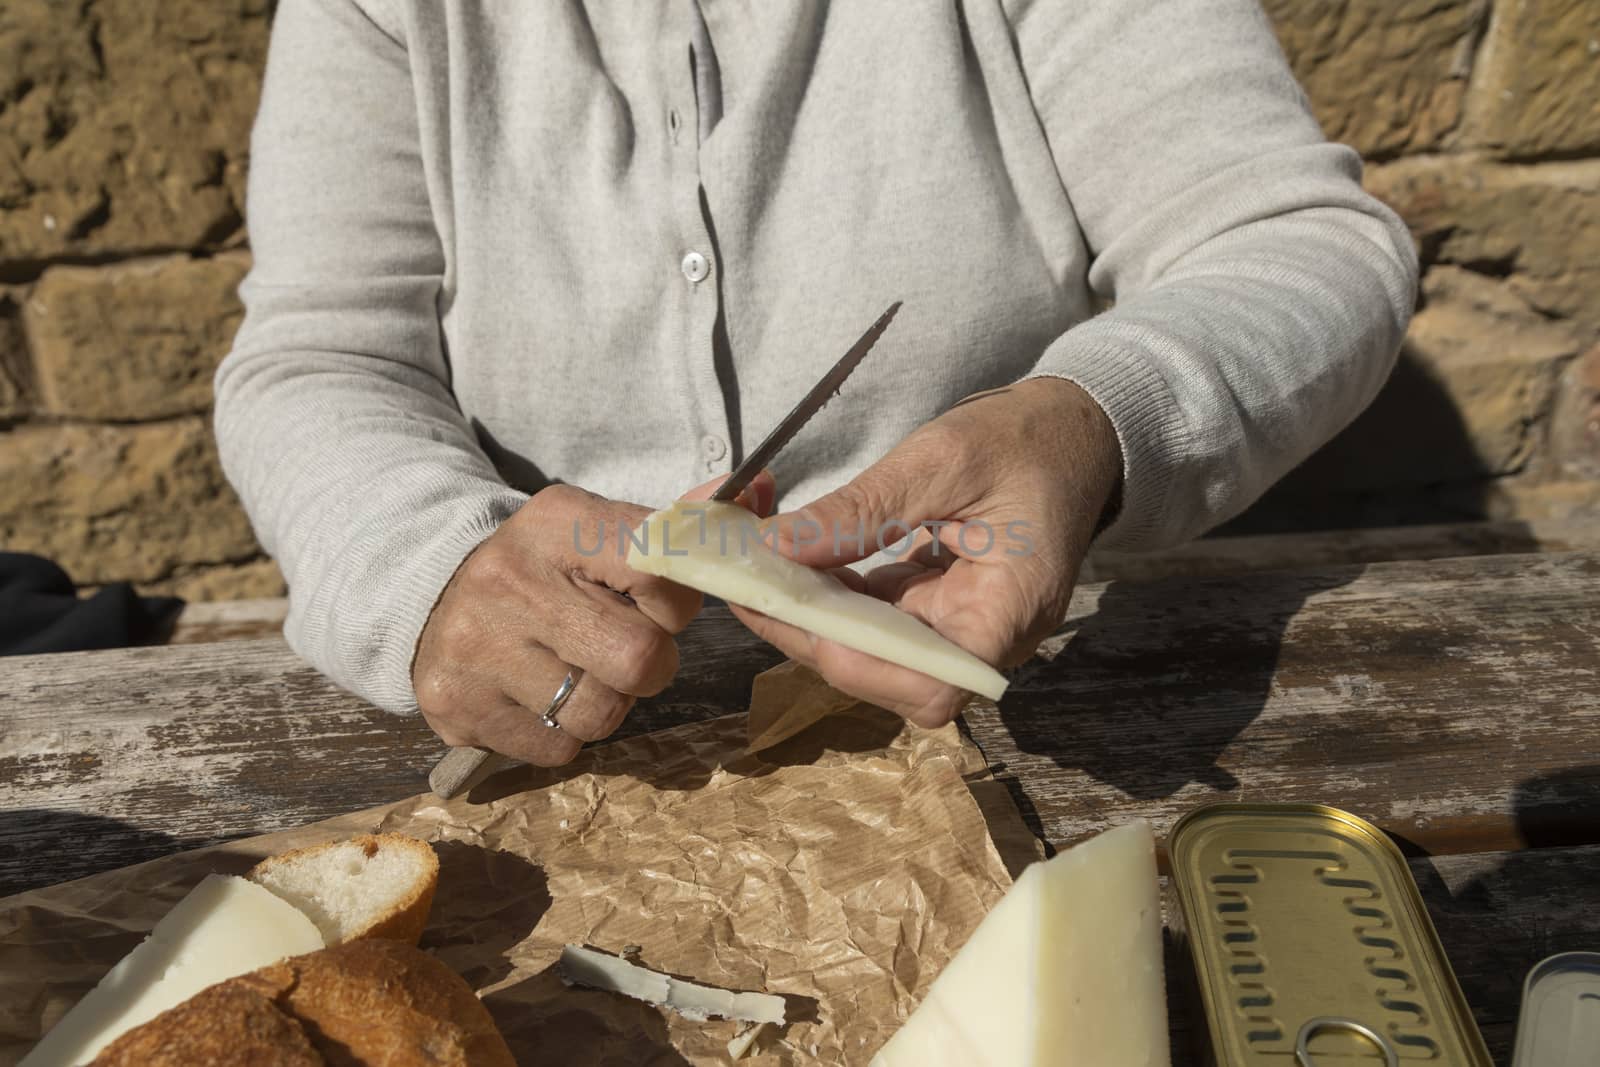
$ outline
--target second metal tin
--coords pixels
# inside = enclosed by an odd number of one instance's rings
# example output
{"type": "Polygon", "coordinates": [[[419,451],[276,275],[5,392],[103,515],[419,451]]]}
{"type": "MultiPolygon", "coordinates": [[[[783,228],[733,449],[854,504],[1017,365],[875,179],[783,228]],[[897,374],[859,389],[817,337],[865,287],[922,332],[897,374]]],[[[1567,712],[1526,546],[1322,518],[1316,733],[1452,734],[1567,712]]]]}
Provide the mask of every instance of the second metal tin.
{"type": "Polygon", "coordinates": [[[1513,1067],[1591,1067],[1600,1062],[1600,952],[1568,952],[1546,958],[1531,969],[1526,979],[1518,1024],[1513,1067]]]}
{"type": "Polygon", "coordinates": [[[1280,1067],[1429,1062],[1457,1067],[1493,1067],[1401,853],[1380,830],[1352,814],[1317,805],[1219,804],[1196,809],[1178,822],[1169,836],[1174,925],[1190,954],[1204,1011],[1210,1062],[1231,1067],[1280,1067]]]}

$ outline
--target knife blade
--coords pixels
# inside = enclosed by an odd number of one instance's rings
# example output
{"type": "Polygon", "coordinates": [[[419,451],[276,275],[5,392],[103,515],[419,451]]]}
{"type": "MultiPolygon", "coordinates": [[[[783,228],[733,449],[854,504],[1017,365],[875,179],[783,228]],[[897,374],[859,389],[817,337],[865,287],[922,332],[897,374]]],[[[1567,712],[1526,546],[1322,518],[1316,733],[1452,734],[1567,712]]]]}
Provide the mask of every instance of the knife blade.
{"type": "Polygon", "coordinates": [[[903,303],[896,300],[812,388],[778,425],[711,496],[711,501],[732,502],[776,456],[806,422],[818,412],[838,390],[889,326],[903,303]]]}
{"type": "MultiPolygon", "coordinates": [[[[799,429],[831,399],[889,326],[901,306],[897,300],[879,318],[812,388],[779,424],[737,468],[709,499],[724,502],[733,501],[797,433],[799,429]]],[[[430,789],[442,799],[450,799],[470,789],[494,773],[515,762],[481,747],[451,748],[429,774],[430,789]]]]}

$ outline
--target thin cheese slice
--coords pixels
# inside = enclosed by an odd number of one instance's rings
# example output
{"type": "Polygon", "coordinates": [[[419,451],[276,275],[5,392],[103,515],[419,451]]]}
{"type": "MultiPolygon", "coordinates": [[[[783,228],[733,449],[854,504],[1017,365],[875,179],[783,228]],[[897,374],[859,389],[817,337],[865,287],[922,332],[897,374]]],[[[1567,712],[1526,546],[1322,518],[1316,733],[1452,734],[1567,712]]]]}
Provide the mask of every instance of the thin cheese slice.
{"type": "Polygon", "coordinates": [[[728,503],[681,502],[650,515],[630,539],[628,563],[634,570],[654,574],[767,615],[840,644],[995,700],[1003,694],[1008,681],[990,665],[948,640],[920,620],[883,601],[853,591],[829,573],[802,565],[774,551],[769,540],[763,540],[752,513],[728,503]]]}
{"type": "Polygon", "coordinates": [[[89,1062],[112,1040],[210,986],[285,958],[325,948],[322,935],[307,916],[263,887],[238,877],[211,874],[161,919],[147,939],[126,956],[92,990],[57,1023],[18,1067],[72,1067],[89,1062]]]}
{"type": "Polygon", "coordinates": [[[1139,820],[1107,832],[1053,858],[1028,867],[933,984],[920,1006],[870,1063],[875,1067],[1164,1067],[1170,1063],[1164,989],[1159,891],[1152,833],[1148,824],[1139,820]]]}
{"type": "Polygon", "coordinates": [[[703,1021],[713,1017],[782,1025],[785,1017],[785,1001],[772,993],[738,992],[702,985],[669,976],[586,947],[570,944],[563,947],[559,965],[561,976],[568,983],[621,994],[653,1005],[668,1008],[689,1019],[703,1021]]]}

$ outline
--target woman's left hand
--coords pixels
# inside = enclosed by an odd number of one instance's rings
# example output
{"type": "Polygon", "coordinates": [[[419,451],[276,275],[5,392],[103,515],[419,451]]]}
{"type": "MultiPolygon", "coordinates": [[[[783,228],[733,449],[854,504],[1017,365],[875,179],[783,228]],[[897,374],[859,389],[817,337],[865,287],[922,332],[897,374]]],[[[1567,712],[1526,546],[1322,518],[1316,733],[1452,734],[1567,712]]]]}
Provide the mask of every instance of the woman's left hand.
{"type": "MultiPolygon", "coordinates": [[[[1020,664],[1064,618],[1081,561],[1121,477],[1122,455],[1110,421],[1086,392],[1065,379],[1039,378],[970,397],[916,431],[852,481],[797,511],[774,517],[779,550],[809,566],[832,568],[847,583],[919,617],[944,636],[995,666],[1020,664]],[[910,529],[916,534],[898,560],[861,576],[844,567],[902,539],[910,529]]],[[[940,726],[956,717],[968,695],[930,677],[850,649],[745,608],[733,611],[759,636],[818,672],[836,689],[894,711],[924,727],[940,726]]]]}

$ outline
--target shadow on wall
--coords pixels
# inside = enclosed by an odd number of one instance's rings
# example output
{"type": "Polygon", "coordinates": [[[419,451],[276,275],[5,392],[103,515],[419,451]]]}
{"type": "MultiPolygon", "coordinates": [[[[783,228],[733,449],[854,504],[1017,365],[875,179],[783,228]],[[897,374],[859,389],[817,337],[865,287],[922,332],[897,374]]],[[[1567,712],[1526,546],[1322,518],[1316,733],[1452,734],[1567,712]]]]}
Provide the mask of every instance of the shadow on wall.
{"type": "MultiPolygon", "coordinates": [[[[1389,380],[1371,406],[1341,433],[1273,487],[1246,512],[1215,530],[1214,536],[1282,533],[1319,530],[1477,521],[1487,519],[1491,479],[1512,471],[1492,469],[1480,454],[1452,396],[1408,340],[1389,380]]],[[[1537,542],[1529,532],[1526,550],[1537,550],[1537,542]]]]}

